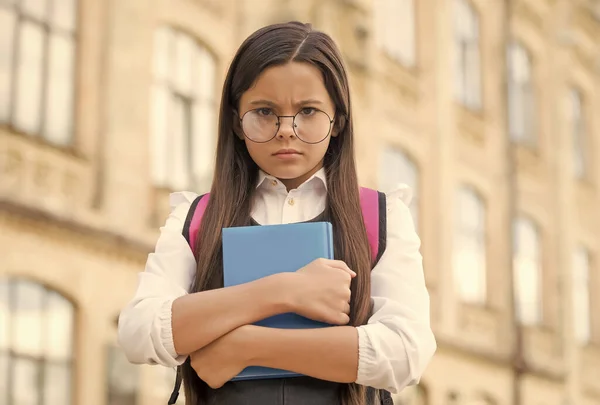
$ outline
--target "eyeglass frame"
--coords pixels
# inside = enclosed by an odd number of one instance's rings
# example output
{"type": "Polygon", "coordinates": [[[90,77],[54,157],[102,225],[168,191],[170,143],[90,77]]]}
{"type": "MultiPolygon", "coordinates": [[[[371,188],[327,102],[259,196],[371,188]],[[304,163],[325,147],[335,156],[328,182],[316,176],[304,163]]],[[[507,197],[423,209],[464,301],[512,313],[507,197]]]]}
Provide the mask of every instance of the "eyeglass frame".
{"type": "Polygon", "coordinates": [[[333,119],[324,111],[317,108],[311,107],[305,107],[299,110],[296,114],[292,116],[286,115],[280,115],[274,114],[277,118],[277,129],[272,137],[265,141],[257,141],[249,137],[245,132],[243,126],[243,118],[250,112],[260,110],[265,107],[261,107],[247,110],[240,118],[239,113],[235,112],[238,115],[239,123],[241,131],[245,138],[255,143],[265,143],[269,142],[275,138],[279,132],[281,125],[281,118],[292,118],[292,128],[295,136],[301,141],[308,144],[317,144],[322,142],[330,136],[335,120],[335,115],[333,119]],[[329,128],[327,134],[320,140],[316,142],[308,142],[304,140],[297,134],[296,130],[295,119],[298,114],[305,108],[310,108],[314,110],[318,111],[324,114],[329,120],[329,128]]]}

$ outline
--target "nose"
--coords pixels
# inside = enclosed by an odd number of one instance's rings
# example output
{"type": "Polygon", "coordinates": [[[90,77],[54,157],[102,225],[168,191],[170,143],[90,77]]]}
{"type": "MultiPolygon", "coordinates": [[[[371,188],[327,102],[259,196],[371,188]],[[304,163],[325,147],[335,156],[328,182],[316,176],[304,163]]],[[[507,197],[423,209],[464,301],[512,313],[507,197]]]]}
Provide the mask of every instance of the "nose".
{"type": "Polygon", "coordinates": [[[277,135],[278,138],[291,137],[295,136],[295,134],[293,126],[295,125],[293,117],[289,117],[285,116],[286,117],[280,117],[279,120],[279,129],[277,135]]]}

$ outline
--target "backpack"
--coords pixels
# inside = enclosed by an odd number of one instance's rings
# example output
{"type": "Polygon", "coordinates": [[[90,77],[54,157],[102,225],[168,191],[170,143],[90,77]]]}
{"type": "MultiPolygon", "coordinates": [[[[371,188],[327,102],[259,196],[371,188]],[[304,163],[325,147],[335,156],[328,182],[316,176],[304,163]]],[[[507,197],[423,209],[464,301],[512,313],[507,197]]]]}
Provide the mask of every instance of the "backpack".
{"type": "MultiPolygon", "coordinates": [[[[387,227],[386,216],[386,198],[384,193],[368,188],[360,187],[360,203],[371,252],[372,262],[372,269],[376,265],[386,248],[387,227]]],[[[207,193],[196,197],[191,205],[185,220],[182,233],[189,245],[191,250],[194,251],[201,222],[211,194],[207,193]]],[[[168,405],[172,405],[176,403],[182,381],[180,369],[178,366],[176,381],[174,389],[169,400],[168,405]]],[[[389,392],[384,390],[378,390],[382,405],[393,405],[393,401],[389,392]]],[[[369,388],[373,395],[375,389],[369,388]]]]}

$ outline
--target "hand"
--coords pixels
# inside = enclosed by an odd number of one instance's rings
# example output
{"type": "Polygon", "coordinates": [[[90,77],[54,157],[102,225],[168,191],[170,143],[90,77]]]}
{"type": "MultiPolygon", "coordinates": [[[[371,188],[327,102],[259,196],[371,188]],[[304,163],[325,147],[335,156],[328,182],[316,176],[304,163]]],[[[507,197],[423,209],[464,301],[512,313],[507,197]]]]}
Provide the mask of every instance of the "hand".
{"type": "Polygon", "coordinates": [[[199,350],[190,355],[190,360],[191,366],[202,380],[214,389],[220,388],[247,367],[243,343],[243,336],[245,325],[232,331],[199,350]]]}
{"type": "Polygon", "coordinates": [[[349,321],[350,302],[351,294],[350,287],[351,279],[357,275],[342,261],[325,259],[317,259],[297,271],[292,290],[292,306],[297,314],[314,320],[336,325],[346,325],[349,321]]]}

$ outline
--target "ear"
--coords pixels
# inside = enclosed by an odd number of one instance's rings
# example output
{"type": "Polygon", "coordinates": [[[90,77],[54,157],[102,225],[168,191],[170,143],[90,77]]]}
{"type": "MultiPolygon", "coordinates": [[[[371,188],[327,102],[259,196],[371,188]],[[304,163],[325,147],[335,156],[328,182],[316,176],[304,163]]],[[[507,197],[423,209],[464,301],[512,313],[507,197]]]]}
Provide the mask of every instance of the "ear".
{"type": "Polygon", "coordinates": [[[244,140],[244,136],[243,131],[241,125],[241,120],[239,114],[237,110],[233,110],[232,113],[232,127],[235,134],[239,139],[244,140]]]}
{"type": "Polygon", "coordinates": [[[337,137],[345,128],[347,120],[346,116],[342,114],[340,114],[335,117],[332,130],[331,136],[333,137],[337,137]]]}

